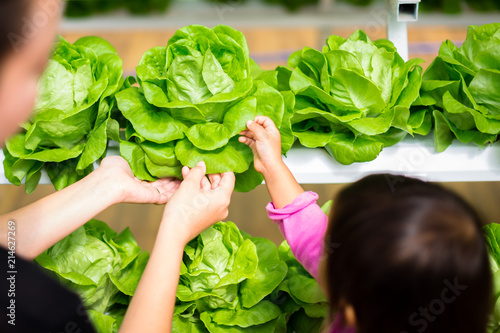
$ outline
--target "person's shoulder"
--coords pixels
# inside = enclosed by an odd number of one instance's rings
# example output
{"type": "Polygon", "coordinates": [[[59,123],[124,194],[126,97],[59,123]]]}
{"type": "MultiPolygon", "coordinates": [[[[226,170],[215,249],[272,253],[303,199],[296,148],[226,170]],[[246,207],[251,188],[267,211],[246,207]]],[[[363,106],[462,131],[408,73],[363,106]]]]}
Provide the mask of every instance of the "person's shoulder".
{"type": "Polygon", "coordinates": [[[2,307],[7,309],[7,320],[1,319],[0,326],[0,332],[66,332],[69,327],[72,332],[95,332],[91,324],[85,309],[78,295],[68,289],[50,276],[49,272],[43,270],[35,263],[13,255],[7,249],[0,247],[0,257],[2,262],[0,266],[7,276],[2,280],[1,289],[7,291],[0,293],[0,300],[2,307]]]}

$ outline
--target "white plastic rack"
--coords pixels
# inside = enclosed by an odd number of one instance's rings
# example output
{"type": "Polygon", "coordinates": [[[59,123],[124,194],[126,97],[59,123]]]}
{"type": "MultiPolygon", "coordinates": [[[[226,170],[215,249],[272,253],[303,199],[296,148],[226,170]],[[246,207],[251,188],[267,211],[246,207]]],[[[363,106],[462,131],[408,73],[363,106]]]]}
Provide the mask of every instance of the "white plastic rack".
{"type": "MultiPolygon", "coordinates": [[[[415,138],[409,137],[394,146],[385,148],[376,160],[364,163],[357,163],[347,166],[340,164],[323,149],[309,149],[301,147],[293,147],[284,160],[295,176],[298,182],[304,184],[339,184],[353,182],[369,174],[380,173],[390,173],[416,177],[424,180],[442,182],[469,182],[500,181],[500,144],[496,143],[484,149],[471,144],[463,144],[456,141],[444,152],[436,153],[432,136],[415,138]]],[[[9,184],[4,174],[3,165],[0,165],[0,184],[9,184]]],[[[108,155],[119,155],[118,147],[112,146],[108,151],[108,155]]],[[[49,179],[45,173],[41,180],[40,184],[51,184],[49,179]]],[[[0,162],[3,162],[3,154],[0,150],[0,162]]]]}

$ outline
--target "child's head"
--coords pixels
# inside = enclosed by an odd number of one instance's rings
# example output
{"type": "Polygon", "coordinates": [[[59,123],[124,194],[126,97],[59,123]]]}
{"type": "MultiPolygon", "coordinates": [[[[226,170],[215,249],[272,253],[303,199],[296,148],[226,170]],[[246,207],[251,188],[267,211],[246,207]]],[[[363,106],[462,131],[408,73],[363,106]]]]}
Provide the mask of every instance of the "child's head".
{"type": "Polygon", "coordinates": [[[488,255],[481,232],[481,221],[473,209],[461,198],[440,186],[413,179],[388,175],[375,175],[364,178],[341,191],[335,201],[325,242],[337,245],[327,258],[325,269],[328,293],[333,312],[354,309],[357,333],[378,332],[454,332],[484,332],[490,308],[491,278],[488,255]]]}
{"type": "Polygon", "coordinates": [[[0,147],[6,138],[16,132],[20,123],[25,121],[32,109],[36,98],[38,80],[43,71],[55,39],[56,30],[62,6],[62,0],[0,0],[0,147]]]}

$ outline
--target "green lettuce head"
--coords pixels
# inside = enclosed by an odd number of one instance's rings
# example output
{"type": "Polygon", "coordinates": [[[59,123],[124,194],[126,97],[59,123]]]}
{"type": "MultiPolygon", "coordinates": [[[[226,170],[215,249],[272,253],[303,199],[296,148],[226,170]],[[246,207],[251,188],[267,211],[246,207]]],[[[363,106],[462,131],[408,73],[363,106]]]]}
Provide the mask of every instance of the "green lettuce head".
{"type": "Polygon", "coordinates": [[[174,314],[172,332],[208,332],[212,333],[227,332],[261,332],[276,333],[289,331],[314,333],[319,332],[327,311],[326,299],[318,284],[305,270],[293,256],[286,241],[278,248],[270,241],[262,238],[252,237],[238,230],[235,224],[231,222],[224,223],[220,222],[204,232],[185,247],[180,279],[177,291],[177,299],[174,314]]]}
{"type": "Polygon", "coordinates": [[[141,250],[128,228],[119,234],[114,231],[103,222],[92,220],[56,244],[36,258],[34,261],[61,283],[78,294],[82,300],[93,324],[99,333],[117,333],[131,299],[136,289],[149,258],[149,254],[141,250]]]}
{"type": "Polygon", "coordinates": [[[407,133],[427,133],[431,126],[430,117],[423,112],[410,115],[410,105],[418,98],[421,81],[422,68],[418,65],[423,60],[415,59],[405,63],[391,42],[384,39],[372,42],[363,31],[358,30],[347,39],[337,36],[330,36],[322,52],[307,47],[291,55],[288,64],[294,71],[279,68],[282,80],[288,81],[289,88],[296,96],[292,128],[295,135],[304,146],[311,148],[326,147],[330,154],[343,164],[369,161],[375,159],[384,147],[397,143],[405,137],[407,133]]]}
{"type": "Polygon", "coordinates": [[[234,172],[238,174],[236,190],[249,191],[262,182],[262,178],[253,167],[253,154],[247,146],[238,142],[238,133],[246,129],[246,123],[259,115],[269,116],[280,127],[285,113],[284,98],[277,89],[277,71],[272,80],[266,74],[266,80],[254,79],[251,74],[249,52],[244,35],[235,29],[221,25],[211,29],[201,26],[193,25],[178,30],[165,47],[156,47],[145,53],[137,69],[137,75],[140,88],[133,87],[117,94],[118,106],[128,122],[125,142],[121,143],[121,153],[128,161],[137,177],[147,180],[164,177],[181,177],[181,166],[186,165],[193,168],[200,160],[206,161],[208,173],[234,172]]]}
{"type": "Polygon", "coordinates": [[[446,150],[455,137],[463,143],[472,142],[481,146],[496,141],[497,137],[500,132],[500,98],[498,93],[500,86],[500,22],[481,26],[470,26],[465,41],[460,47],[455,46],[450,40],[442,43],[438,56],[424,74],[424,79],[418,108],[429,110],[433,115],[435,123],[435,137],[436,149],[440,152],[446,150]]]}
{"type": "Polygon", "coordinates": [[[42,167],[45,167],[56,189],[61,189],[77,181],[93,170],[93,163],[102,157],[106,152],[108,135],[117,134],[119,128],[118,123],[109,117],[116,101],[111,97],[123,85],[123,75],[122,62],[115,50],[109,43],[99,37],[85,37],[72,44],[61,38],[57,44],[54,55],[48,63],[47,68],[39,83],[39,94],[31,121],[23,125],[24,131],[10,139],[6,144],[4,166],[7,178],[14,184],[20,185],[22,180],[26,178],[26,192],[32,192],[40,181],[42,167]]]}

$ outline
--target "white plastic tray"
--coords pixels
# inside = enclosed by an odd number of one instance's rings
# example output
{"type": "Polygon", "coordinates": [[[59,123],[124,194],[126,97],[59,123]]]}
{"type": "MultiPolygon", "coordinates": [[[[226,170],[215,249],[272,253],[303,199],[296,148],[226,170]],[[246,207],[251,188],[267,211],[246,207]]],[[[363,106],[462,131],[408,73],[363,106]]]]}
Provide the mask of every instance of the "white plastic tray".
{"type": "MultiPolygon", "coordinates": [[[[371,162],[357,163],[347,166],[339,164],[323,149],[309,149],[295,146],[288,154],[284,160],[300,184],[336,184],[349,183],[359,179],[369,174],[387,172],[415,177],[430,181],[447,182],[469,182],[500,181],[500,144],[496,143],[484,149],[471,144],[462,144],[456,141],[444,153],[436,153],[432,137],[428,137],[415,139],[410,137],[392,147],[385,148],[377,159],[371,162]]],[[[0,184],[10,184],[5,177],[2,163],[0,167],[0,184]]],[[[118,150],[115,145],[108,150],[108,155],[119,155],[118,150]]],[[[47,174],[43,174],[40,184],[50,184],[47,174]]],[[[3,162],[3,152],[0,151],[0,162],[3,162]]]]}

